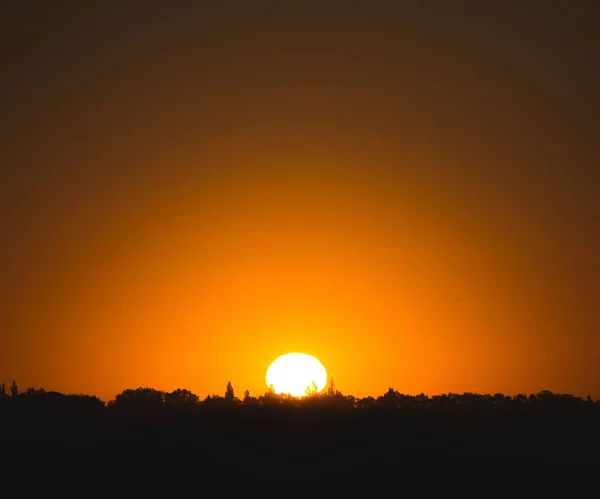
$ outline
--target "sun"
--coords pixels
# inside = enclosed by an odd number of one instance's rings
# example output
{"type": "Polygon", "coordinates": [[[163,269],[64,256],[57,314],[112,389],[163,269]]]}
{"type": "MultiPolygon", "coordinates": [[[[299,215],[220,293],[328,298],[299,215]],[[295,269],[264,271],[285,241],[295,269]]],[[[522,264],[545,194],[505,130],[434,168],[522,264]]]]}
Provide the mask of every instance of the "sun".
{"type": "Polygon", "coordinates": [[[272,386],[276,394],[288,394],[298,397],[304,396],[312,390],[315,384],[317,393],[325,388],[327,381],[327,373],[324,367],[316,357],[307,354],[294,352],[283,355],[274,360],[266,371],[266,382],[268,387],[272,386]]]}

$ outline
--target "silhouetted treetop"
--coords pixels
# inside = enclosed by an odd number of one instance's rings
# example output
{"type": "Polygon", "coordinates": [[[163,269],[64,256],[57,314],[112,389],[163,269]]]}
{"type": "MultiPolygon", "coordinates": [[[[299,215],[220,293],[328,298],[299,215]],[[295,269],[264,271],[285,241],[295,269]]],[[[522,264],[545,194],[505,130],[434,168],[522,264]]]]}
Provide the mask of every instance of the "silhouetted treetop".
{"type": "Polygon", "coordinates": [[[314,386],[308,389],[305,397],[295,397],[290,395],[276,394],[272,386],[260,397],[251,397],[249,391],[245,389],[243,401],[237,398],[231,382],[227,383],[224,396],[210,395],[203,400],[197,395],[186,389],[179,388],[171,392],[167,392],[148,387],[142,387],[124,390],[106,404],[96,397],[87,395],[67,395],[52,391],[31,387],[20,393],[14,380],[10,388],[11,397],[0,389],[0,404],[20,404],[35,399],[37,404],[62,405],[66,407],[66,400],[75,401],[70,405],[105,407],[109,410],[174,410],[196,411],[226,407],[253,407],[257,408],[279,406],[291,409],[313,408],[344,410],[414,410],[436,412],[494,411],[515,412],[529,410],[551,409],[556,410],[572,410],[580,408],[600,407],[600,402],[592,400],[589,396],[585,399],[568,394],[558,394],[546,390],[533,394],[519,394],[512,396],[500,394],[452,393],[429,396],[422,393],[417,395],[404,394],[390,387],[386,392],[376,397],[368,396],[361,398],[343,394],[334,388],[333,379],[328,389],[319,394],[314,386]]]}

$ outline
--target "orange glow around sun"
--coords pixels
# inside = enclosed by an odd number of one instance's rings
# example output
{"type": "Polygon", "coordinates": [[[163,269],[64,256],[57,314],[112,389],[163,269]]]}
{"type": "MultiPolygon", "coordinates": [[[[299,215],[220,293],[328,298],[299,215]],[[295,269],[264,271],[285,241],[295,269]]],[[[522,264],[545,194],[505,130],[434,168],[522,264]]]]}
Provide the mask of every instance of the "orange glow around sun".
{"type": "MultiPolygon", "coordinates": [[[[457,16],[448,9],[419,8],[425,2],[388,2],[364,16],[369,1],[344,9],[298,6],[298,16],[278,4],[270,15],[220,2],[196,2],[182,9],[124,10],[118,2],[83,2],[75,17],[58,9],[30,9],[21,1],[2,11],[3,87],[3,144],[0,201],[0,384],[95,395],[108,402],[123,390],[146,386],[165,391],[186,388],[202,398],[224,393],[229,381],[237,393],[264,394],[266,367],[284,352],[313,352],[328,370],[281,361],[266,376],[277,391],[304,395],[307,384],[333,378],[340,393],[357,397],[377,396],[392,388],[406,394],[475,393],[531,394],[544,390],[600,398],[600,278],[600,240],[596,132],[597,72],[584,78],[595,44],[582,43],[580,57],[563,59],[561,49],[574,53],[572,43],[589,40],[585,30],[557,39],[582,16],[571,16],[568,23],[553,9],[532,9],[540,26],[517,22],[503,2],[484,30],[474,15],[457,16]],[[590,100],[569,108],[568,101],[590,88],[590,100]],[[30,44],[32,28],[45,42],[30,44]],[[504,35],[524,29],[511,43],[504,35]],[[546,53],[542,40],[551,35],[546,53]]],[[[589,19],[589,36],[596,36],[596,25],[589,19]]]]}

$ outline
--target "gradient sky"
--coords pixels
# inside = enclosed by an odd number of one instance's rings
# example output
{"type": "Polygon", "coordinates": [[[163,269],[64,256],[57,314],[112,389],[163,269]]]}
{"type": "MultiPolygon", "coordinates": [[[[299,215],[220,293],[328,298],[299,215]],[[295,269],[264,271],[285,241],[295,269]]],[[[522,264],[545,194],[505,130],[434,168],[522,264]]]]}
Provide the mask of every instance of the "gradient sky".
{"type": "Polygon", "coordinates": [[[185,387],[201,397],[223,393],[230,380],[237,394],[264,394],[266,368],[278,355],[296,350],[318,356],[343,394],[378,396],[391,387],[403,393],[534,393],[543,390],[600,398],[600,65],[600,7],[598,1],[329,1],[162,1],[44,2],[8,0],[0,3],[0,166],[0,383],[96,395],[107,402],[124,389],[142,386],[168,391],[185,387]]]}

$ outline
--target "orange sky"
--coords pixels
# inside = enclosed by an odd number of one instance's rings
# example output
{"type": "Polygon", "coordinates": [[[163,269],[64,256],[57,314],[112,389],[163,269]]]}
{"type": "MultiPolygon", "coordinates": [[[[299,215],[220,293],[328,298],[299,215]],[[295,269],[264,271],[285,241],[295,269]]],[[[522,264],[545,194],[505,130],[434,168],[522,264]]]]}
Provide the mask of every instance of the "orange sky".
{"type": "Polygon", "coordinates": [[[589,57],[599,45],[592,11],[584,12],[585,2],[568,13],[546,7],[514,9],[503,5],[465,12],[439,2],[400,7],[384,2],[377,8],[354,2],[298,7],[255,4],[150,6],[142,11],[108,2],[101,7],[79,6],[68,12],[46,7],[2,6],[0,30],[7,70],[3,82],[2,164],[1,210],[0,381],[110,399],[124,389],[145,386],[167,391],[185,387],[201,397],[223,393],[229,380],[238,394],[264,394],[266,367],[280,354],[298,350],[319,357],[340,391],[357,396],[379,395],[392,387],[403,393],[529,393],[545,390],[600,398],[599,280],[598,133],[596,123],[600,78],[589,57]]]}

